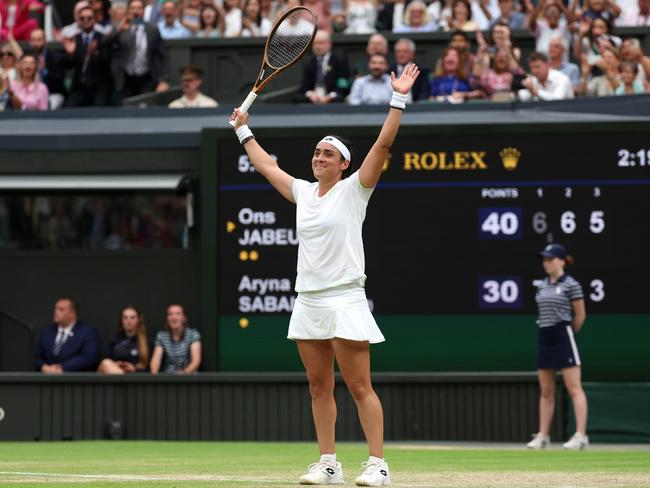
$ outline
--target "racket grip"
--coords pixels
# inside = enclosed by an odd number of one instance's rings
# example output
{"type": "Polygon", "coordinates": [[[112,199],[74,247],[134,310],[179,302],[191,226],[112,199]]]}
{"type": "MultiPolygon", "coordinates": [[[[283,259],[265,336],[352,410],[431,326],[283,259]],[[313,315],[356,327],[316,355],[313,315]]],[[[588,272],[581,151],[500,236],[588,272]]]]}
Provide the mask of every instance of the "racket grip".
{"type": "MultiPolygon", "coordinates": [[[[239,110],[242,113],[246,113],[254,101],[256,99],[257,95],[254,91],[251,91],[246,98],[242,104],[240,105],[239,110]]],[[[235,127],[235,121],[229,121],[229,124],[233,127],[235,127]]]]}
{"type": "Polygon", "coordinates": [[[257,95],[255,92],[251,91],[240,107],[240,112],[245,113],[246,113],[254,101],[256,99],[257,95]]]}

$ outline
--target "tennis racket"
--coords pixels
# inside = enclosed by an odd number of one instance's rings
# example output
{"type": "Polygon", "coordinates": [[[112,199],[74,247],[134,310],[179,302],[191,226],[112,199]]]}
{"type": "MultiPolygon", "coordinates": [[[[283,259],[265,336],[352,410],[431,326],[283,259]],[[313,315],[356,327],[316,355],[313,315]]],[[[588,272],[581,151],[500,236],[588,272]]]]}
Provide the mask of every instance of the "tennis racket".
{"type": "MultiPolygon", "coordinates": [[[[241,113],[246,113],[257,96],[266,86],[272,80],[283,71],[297,62],[307,51],[311,45],[317,30],[317,18],[308,8],[300,6],[289,10],[276,21],[267,39],[260,71],[251,91],[239,108],[241,113]]],[[[231,126],[235,125],[235,121],[230,121],[231,126]]]]}

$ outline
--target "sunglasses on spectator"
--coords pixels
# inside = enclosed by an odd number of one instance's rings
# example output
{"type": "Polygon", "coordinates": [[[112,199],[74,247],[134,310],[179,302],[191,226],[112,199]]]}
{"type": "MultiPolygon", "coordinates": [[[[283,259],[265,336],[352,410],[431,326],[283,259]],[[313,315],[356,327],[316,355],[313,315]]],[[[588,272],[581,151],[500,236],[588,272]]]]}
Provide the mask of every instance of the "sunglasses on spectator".
{"type": "Polygon", "coordinates": [[[9,56],[14,57],[14,53],[7,51],[2,51],[1,53],[0,51],[0,56],[4,57],[5,56],[9,56]]]}
{"type": "Polygon", "coordinates": [[[80,17],[80,20],[84,21],[88,20],[92,20],[94,18],[91,16],[82,16],[84,17],[80,17]]]}

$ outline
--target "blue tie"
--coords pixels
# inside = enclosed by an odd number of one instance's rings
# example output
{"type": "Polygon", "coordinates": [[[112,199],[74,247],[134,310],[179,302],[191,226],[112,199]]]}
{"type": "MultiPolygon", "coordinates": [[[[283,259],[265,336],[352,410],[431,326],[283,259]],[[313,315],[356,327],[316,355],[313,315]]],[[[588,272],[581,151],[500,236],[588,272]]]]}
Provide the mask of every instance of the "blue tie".
{"type": "Polygon", "coordinates": [[[54,346],[53,350],[53,354],[57,356],[58,356],[67,338],[67,334],[63,331],[61,331],[61,333],[57,335],[54,346]]]}
{"type": "Polygon", "coordinates": [[[323,67],[324,62],[324,58],[322,57],[317,57],[317,64],[316,83],[316,87],[321,87],[325,85],[325,78],[324,65],[323,67]]]}

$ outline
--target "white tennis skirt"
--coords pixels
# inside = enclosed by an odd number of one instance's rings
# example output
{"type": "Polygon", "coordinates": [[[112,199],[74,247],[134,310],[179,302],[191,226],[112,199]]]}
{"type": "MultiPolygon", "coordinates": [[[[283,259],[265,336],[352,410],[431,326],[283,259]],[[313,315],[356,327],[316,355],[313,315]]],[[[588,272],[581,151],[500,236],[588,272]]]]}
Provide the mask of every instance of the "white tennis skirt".
{"type": "Polygon", "coordinates": [[[378,343],[386,341],[369,309],[364,288],[347,286],[316,292],[303,292],[298,294],[291,317],[288,332],[288,339],[297,340],[324,340],[336,338],[359,341],[368,341],[372,343],[378,343]]]}

